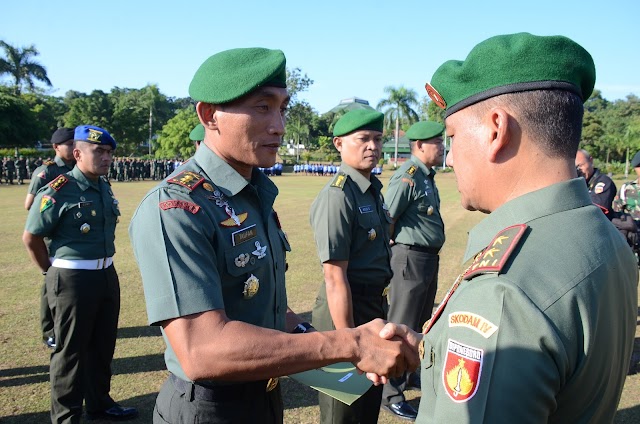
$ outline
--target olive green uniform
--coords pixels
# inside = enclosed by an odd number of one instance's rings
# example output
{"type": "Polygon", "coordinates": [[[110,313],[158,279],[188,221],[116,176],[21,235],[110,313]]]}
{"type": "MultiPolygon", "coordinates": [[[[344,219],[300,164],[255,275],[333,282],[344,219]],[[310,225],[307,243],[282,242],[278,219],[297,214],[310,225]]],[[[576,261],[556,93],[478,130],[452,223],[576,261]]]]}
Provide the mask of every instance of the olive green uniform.
{"type": "MultiPolygon", "coordinates": [[[[54,161],[47,161],[41,166],[36,168],[32,174],[28,190],[29,193],[35,196],[40,189],[60,175],[68,172],[73,169],[73,165],[67,165],[62,158],[55,156],[54,161]]],[[[45,341],[50,338],[54,338],[54,321],[48,304],[47,297],[46,284],[43,284],[41,294],[41,304],[40,313],[42,333],[45,341]]]]}
{"type": "MultiPolygon", "coordinates": [[[[395,220],[394,231],[391,238],[395,243],[392,247],[391,267],[393,271],[389,295],[389,309],[388,320],[395,323],[404,324],[416,331],[421,331],[422,326],[431,316],[438,284],[439,257],[438,253],[445,241],[444,226],[440,213],[440,198],[434,179],[435,171],[429,168],[413,154],[394,174],[390,180],[385,196],[385,200],[389,207],[389,214],[395,220]]],[[[386,405],[398,403],[405,400],[403,392],[408,386],[409,372],[402,377],[390,380],[384,387],[382,403],[386,405]]]]}
{"type": "MultiPolygon", "coordinates": [[[[351,292],[354,322],[357,327],[376,318],[385,318],[387,303],[383,293],[392,275],[390,266],[389,229],[390,220],[381,192],[382,184],[374,175],[367,179],[354,169],[341,162],[339,174],[323,188],[311,206],[310,221],[314,231],[318,253],[321,263],[329,261],[348,261],[347,276],[351,292]]],[[[379,411],[382,386],[373,387],[350,407],[324,394],[319,394],[322,422],[340,423],[345,422],[376,422],[379,411]]],[[[325,283],[321,287],[313,310],[312,317],[314,327],[321,331],[335,330],[327,302],[325,283]]]]}
{"type": "Polygon", "coordinates": [[[613,421],[628,367],[636,325],[638,272],[630,249],[600,210],[592,204],[583,179],[572,179],[526,194],[508,202],[493,212],[470,232],[465,261],[475,255],[473,265],[465,272],[457,289],[441,303],[423,340],[422,394],[418,423],[454,423],[604,423],[613,421]]]}
{"type": "Polygon", "coordinates": [[[102,177],[96,182],[87,179],[77,167],[67,174],[61,175],[39,191],[29,212],[25,230],[32,234],[49,239],[49,254],[53,260],[45,279],[49,307],[53,312],[57,347],[51,355],[50,372],[52,406],[51,415],[52,422],[79,422],[84,397],[88,413],[99,412],[110,408],[116,404],[109,395],[111,373],[110,366],[115,348],[120,302],[120,291],[118,277],[111,260],[115,252],[115,227],[120,214],[118,204],[108,183],[102,177]]]}
{"type": "MultiPolygon", "coordinates": [[[[203,143],[192,158],[146,195],[134,215],[129,232],[143,280],[149,324],[160,325],[163,321],[223,308],[229,318],[265,328],[284,331],[287,306],[285,282],[286,254],[290,247],[272,206],[279,190],[258,168],[253,170],[251,181],[245,179],[203,143]]],[[[165,363],[172,376],[164,385],[158,396],[154,413],[154,422],[282,422],[283,408],[279,386],[267,392],[267,381],[248,382],[202,381],[195,383],[187,378],[164,332],[166,346],[165,363]]]]}

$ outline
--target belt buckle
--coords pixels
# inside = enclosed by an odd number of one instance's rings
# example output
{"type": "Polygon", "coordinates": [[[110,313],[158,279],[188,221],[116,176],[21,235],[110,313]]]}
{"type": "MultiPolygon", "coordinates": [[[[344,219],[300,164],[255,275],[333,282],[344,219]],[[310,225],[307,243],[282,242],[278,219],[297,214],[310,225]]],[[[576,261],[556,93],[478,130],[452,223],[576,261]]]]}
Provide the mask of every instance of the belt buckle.
{"type": "Polygon", "coordinates": [[[266,392],[270,392],[276,388],[279,382],[279,378],[275,377],[276,378],[270,378],[267,383],[266,386],[266,392]]]}

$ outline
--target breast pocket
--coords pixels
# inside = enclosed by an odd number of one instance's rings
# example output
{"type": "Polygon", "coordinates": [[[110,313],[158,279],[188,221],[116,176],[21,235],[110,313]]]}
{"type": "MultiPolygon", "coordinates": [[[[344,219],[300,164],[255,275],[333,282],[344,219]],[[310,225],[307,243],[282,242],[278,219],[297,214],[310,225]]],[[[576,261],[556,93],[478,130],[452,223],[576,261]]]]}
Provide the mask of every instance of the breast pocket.
{"type": "Polygon", "coordinates": [[[225,253],[225,258],[227,273],[234,277],[239,277],[248,274],[254,273],[260,268],[269,264],[271,260],[271,253],[268,246],[263,239],[258,237],[228,249],[225,253]]]}

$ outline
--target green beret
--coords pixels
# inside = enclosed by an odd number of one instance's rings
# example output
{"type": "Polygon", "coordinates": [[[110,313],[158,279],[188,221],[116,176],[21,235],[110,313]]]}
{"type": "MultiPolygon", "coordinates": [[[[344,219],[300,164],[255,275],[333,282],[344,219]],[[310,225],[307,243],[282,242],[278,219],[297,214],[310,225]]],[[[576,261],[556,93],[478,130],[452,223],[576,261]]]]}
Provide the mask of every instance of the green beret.
{"type": "Polygon", "coordinates": [[[355,109],[357,110],[352,110],[343,115],[336,123],[334,127],[333,134],[336,137],[342,136],[358,130],[370,130],[382,132],[383,130],[384,114],[375,110],[367,109],[355,109]]]}
{"type": "Polygon", "coordinates": [[[189,94],[194,100],[214,104],[222,104],[230,102],[247,94],[262,86],[272,86],[286,88],[286,59],[283,52],[279,50],[271,50],[263,48],[239,48],[220,52],[208,58],[199,68],[196,72],[189,87],[189,94]]]}
{"type": "Polygon", "coordinates": [[[637,152],[634,156],[631,162],[632,167],[634,167],[635,168],[640,166],[640,152],[637,152]]]}
{"type": "Polygon", "coordinates": [[[204,128],[202,124],[197,124],[192,130],[189,135],[190,140],[195,141],[202,141],[204,140],[205,132],[204,128]]]}
{"type": "Polygon", "coordinates": [[[449,60],[439,67],[426,87],[428,94],[437,105],[446,110],[446,117],[468,106],[495,96],[508,93],[536,90],[551,90],[556,89],[570,91],[580,96],[584,103],[592,93],[595,82],[595,66],[591,55],[582,47],[570,39],[562,36],[537,36],[527,33],[494,36],[475,46],[464,61],[449,60]]]}
{"type": "Polygon", "coordinates": [[[436,137],[441,136],[444,130],[444,126],[438,122],[428,121],[421,121],[412,125],[409,129],[405,134],[408,139],[412,141],[417,140],[427,140],[436,137]]]}

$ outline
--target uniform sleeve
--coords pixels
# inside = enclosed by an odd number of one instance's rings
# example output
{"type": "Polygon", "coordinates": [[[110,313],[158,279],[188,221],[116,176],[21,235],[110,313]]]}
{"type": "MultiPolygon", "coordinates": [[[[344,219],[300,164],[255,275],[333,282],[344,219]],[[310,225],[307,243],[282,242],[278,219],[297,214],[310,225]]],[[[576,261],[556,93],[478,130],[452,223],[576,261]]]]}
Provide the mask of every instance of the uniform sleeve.
{"type": "Polygon", "coordinates": [[[46,166],[42,166],[37,168],[36,168],[31,176],[30,182],[28,190],[28,193],[35,195],[50,179],[46,178],[46,166]],[[40,175],[45,176],[45,178],[41,178],[40,175]]]}
{"type": "Polygon", "coordinates": [[[591,198],[592,202],[602,208],[606,215],[609,216],[611,212],[613,204],[614,197],[616,196],[616,187],[612,180],[608,178],[601,178],[595,185],[591,194],[591,198]]]}
{"type": "Polygon", "coordinates": [[[214,247],[215,224],[202,208],[188,207],[195,206],[189,194],[165,188],[161,188],[150,193],[142,202],[133,216],[129,229],[130,238],[143,281],[149,324],[156,324],[165,320],[216,309],[224,309],[220,277],[217,267],[217,253],[214,247]],[[162,209],[159,204],[170,200],[182,201],[186,208],[176,207],[162,209]]]}
{"type": "Polygon", "coordinates": [[[555,397],[567,372],[567,354],[553,326],[536,306],[513,284],[495,276],[480,276],[470,282],[465,290],[455,294],[437,324],[425,337],[425,361],[422,366],[422,398],[421,409],[425,407],[427,415],[434,415],[430,422],[483,423],[545,423],[556,408],[555,397]],[[434,365],[429,367],[430,355],[433,350],[434,365]],[[431,388],[424,385],[426,380],[434,382],[431,388]]]}
{"type": "Polygon", "coordinates": [[[40,189],[35,196],[32,206],[29,210],[27,220],[25,226],[25,230],[34,235],[45,237],[49,237],[54,231],[65,209],[62,195],[45,185],[45,188],[40,189]]]}
{"type": "Polygon", "coordinates": [[[410,204],[413,197],[415,183],[414,180],[405,176],[401,178],[392,178],[389,183],[389,185],[385,194],[385,202],[389,208],[390,216],[394,219],[396,219],[403,214],[406,209],[410,204]]]}
{"type": "Polygon", "coordinates": [[[344,191],[338,188],[328,188],[330,189],[321,191],[312,205],[310,216],[311,225],[313,229],[318,253],[321,263],[331,260],[340,261],[349,260],[349,256],[352,237],[353,211],[353,206],[347,197],[344,191]]]}

